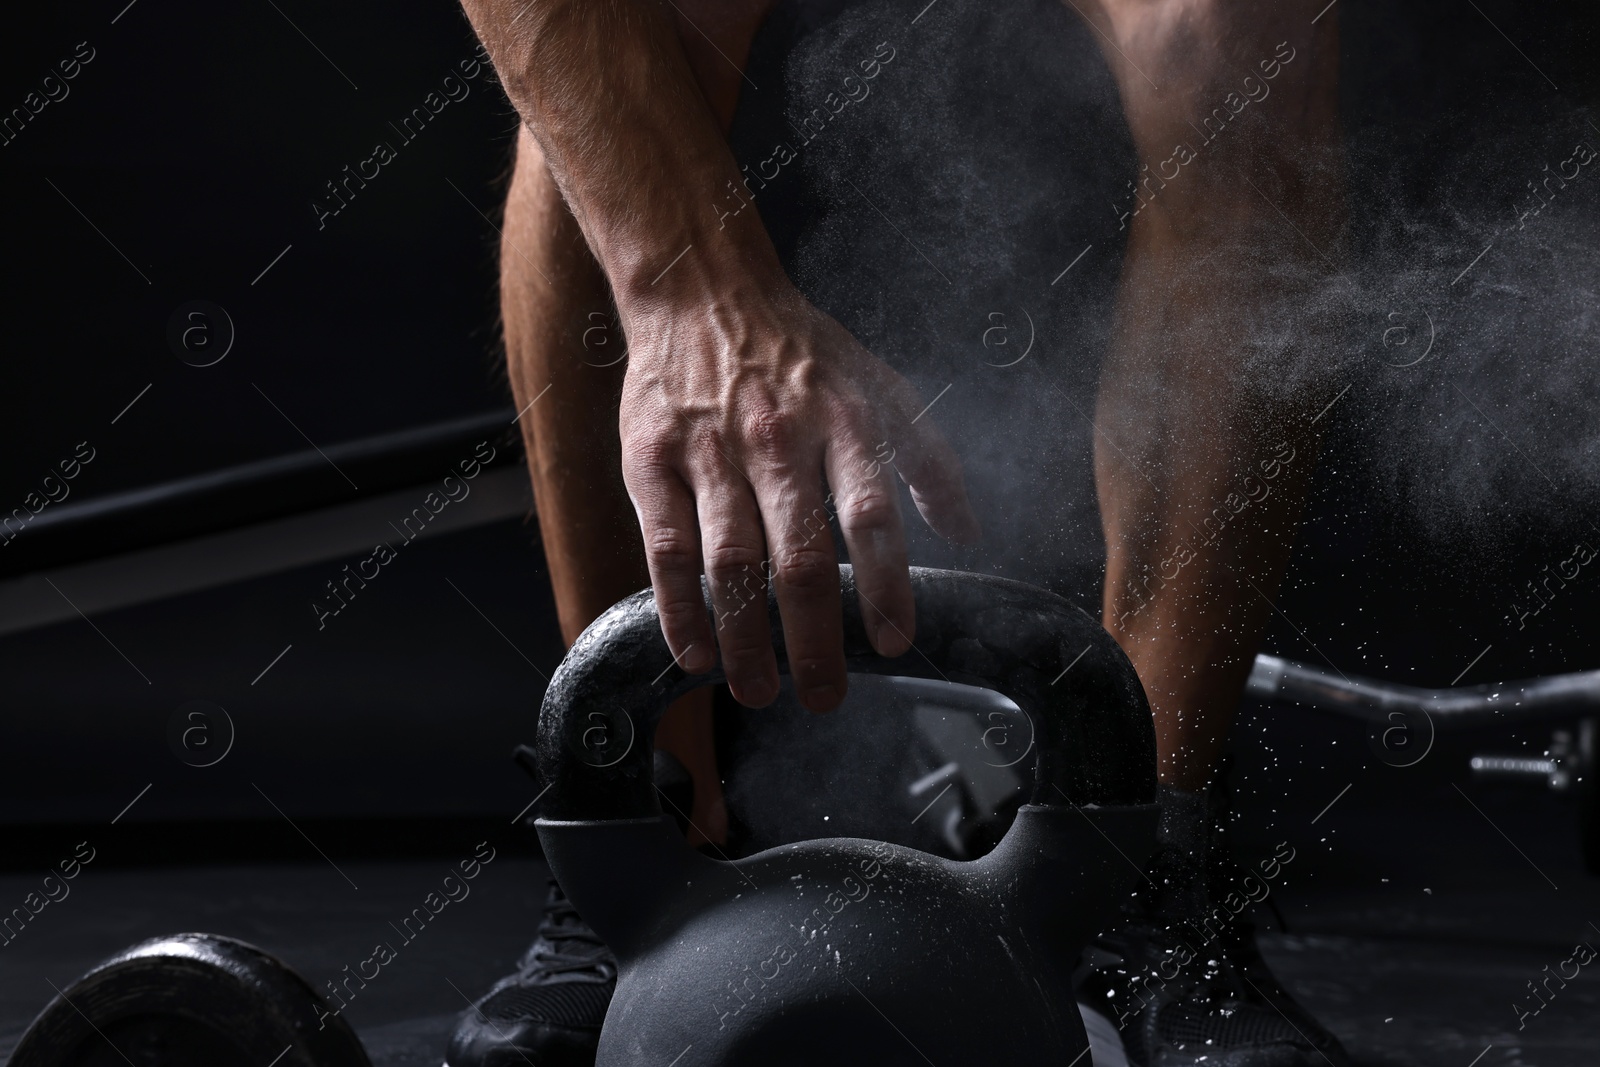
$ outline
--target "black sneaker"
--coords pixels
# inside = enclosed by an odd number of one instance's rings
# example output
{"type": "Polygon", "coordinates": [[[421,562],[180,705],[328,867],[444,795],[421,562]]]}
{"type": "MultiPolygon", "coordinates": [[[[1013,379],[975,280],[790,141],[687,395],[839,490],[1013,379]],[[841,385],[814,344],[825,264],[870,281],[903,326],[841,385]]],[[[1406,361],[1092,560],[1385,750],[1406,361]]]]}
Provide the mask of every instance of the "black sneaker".
{"type": "MultiPolygon", "coordinates": [[[[445,1067],[593,1067],[600,1032],[615,986],[618,965],[613,954],[582,918],[552,876],[537,938],[520,960],[515,973],[501,979],[462,1016],[448,1046],[445,1067]]],[[[685,831],[693,796],[693,782],[681,763],[664,751],[655,752],[654,775],[666,809],[685,831]]],[[[520,745],[513,758],[538,778],[532,750],[520,745]]]]}
{"type": "Polygon", "coordinates": [[[537,939],[520,960],[515,973],[499,980],[463,1017],[449,1043],[445,1067],[572,1067],[593,1065],[602,1022],[616,985],[617,965],[615,957],[579,915],[552,877],[537,939]]]}
{"type": "Polygon", "coordinates": [[[1256,949],[1253,926],[1214,901],[1235,892],[1239,901],[1252,886],[1246,878],[1230,878],[1231,870],[1214,844],[1215,820],[1205,797],[1162,788],[1158,848],[1147,877],[1124,907],[1124,924],[1089,943],[1076,985],[1077,1000],[1106,1017],[1118,1029],[1130,1067],[1348,1067],[1349,1061],[1339,1042],[1281,987],[1256,949]]]}

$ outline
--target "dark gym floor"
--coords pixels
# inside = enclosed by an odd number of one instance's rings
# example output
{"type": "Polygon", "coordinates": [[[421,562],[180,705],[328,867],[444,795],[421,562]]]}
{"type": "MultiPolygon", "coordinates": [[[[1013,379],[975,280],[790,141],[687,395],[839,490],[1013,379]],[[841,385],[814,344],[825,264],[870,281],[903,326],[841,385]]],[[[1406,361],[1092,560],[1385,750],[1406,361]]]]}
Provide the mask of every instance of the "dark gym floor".
{"type": "MultiPolygon", "coordinates": [[[[1268,911],[1260,915],[1264,951],[1291,989],[1341,1036],[1359,1063],[1376,1067],[1577,1067],[1597,1062],[1600,979],[1587,967],[1519,1029],[1514,1002],[1534,1008],[1526,985],[1570,957],[1577,942],[1600,945],[1600,884],[1580,868],[1572,807],[1547,793],[1473,788],[1462,772],[1467,745],[1445,738],[1417,767],[1398,769],[1374,763],[1353,724],[1300,713],[1258,711],[1242,720],[1235,739],[1263,739],[1239,746],[1235,775],[1240,820],[1232,847],[1242,861],[1270,855],[1281,840],[1295,849],[1270,897],[1288,922],[1286,933],[1268,911]]],[[[464,829],[457,849],[434,842],[435,858],[415,860],[322,859],[305,843],[301,858],[231,865],[87,866],[64,901],[49,905],[0,956],[0,1056],[7,1055],[32,1014],[86,967],[144,936],[200,929],[236,936],[275,952],[318,986],[369,955],[374,942],[394,939],[390,924],[419,903],[456,861],[472,854],[478,837],[464,829]]],[[[521,848],[509,818],[492,834],[498,851],[463,901],[452,904],[349,1004],[348,1013],[378,1067],[437,1067],[455,1015],[521,954],[536,924],[546,868],[521,848]]],[[[0,902],[19,900],[39,881],[35,874],[0,875],[0,902]]],[[[828,803],[821,795],[805,803],[818,822],[828,803]]]]}

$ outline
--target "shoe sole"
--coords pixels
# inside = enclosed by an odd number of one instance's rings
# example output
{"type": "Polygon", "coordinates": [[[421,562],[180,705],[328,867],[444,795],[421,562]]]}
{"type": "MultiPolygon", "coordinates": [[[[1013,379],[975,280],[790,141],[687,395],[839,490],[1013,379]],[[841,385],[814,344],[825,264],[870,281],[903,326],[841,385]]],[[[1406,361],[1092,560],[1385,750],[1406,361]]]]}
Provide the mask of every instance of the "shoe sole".
{"type": "Polygon", "coordinates": [[[1080,1002],[1077,1006],[1083,1021],[1090,1044],[1092,1067],[1129,1067],[1124,1047],[1115,1025],[1104,1015],[1094,1008],[1080,1002]]]}

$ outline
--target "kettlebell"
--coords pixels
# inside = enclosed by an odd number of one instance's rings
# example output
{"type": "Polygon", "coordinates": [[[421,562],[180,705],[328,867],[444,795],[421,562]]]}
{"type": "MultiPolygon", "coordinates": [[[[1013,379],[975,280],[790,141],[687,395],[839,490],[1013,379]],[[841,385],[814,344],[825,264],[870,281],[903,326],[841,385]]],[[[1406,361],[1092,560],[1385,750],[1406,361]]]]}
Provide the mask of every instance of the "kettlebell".
{"type": "MultiPolygon", "coordinates": [[[[947,680],[992,689],[1013,700],[1032,724],[1037,750],[1030,796],[999,845],[980,859],[960,863],[883,842],[843,838],[800,841],[726,863],[692,850],[659,804],[651,774],[654,724],[673,699],[698,686],[723,680],[719,672],[691,677],[677,666],[662,636],[653,597],[647,590],[614,605],[579,637],[548,686],[537,725],[537,763],[547,791],[535,826],[549,864],[573,903],[619,958],[619,975],[600,1038],[597,1065],[950,1065],[1078,1065],[1089,1046],[1068,979],[1084,945],[1109,917],[1154,849],[1157,814],[1155,740],[1150,710],[1132,666],[1109,635],[1066,601],[1044,590],[998,577],[919,568],[910,571],[917,618],[915,649],[891,661],[873,652],[861,620],[851,568],[840,567],[845,653],[850,671],[947,680]]],[[[780,665],[786,662],[776,600],[769,597],[768,612],[780,665]]]]}

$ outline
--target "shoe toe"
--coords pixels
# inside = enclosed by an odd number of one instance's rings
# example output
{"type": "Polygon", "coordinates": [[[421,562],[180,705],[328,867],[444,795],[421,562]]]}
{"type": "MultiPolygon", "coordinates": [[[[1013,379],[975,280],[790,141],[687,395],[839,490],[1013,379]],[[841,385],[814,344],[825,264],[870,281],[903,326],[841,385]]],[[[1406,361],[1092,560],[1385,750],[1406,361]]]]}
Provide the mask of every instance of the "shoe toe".
{"type": "Polygon", "coordinates": [[[610,983],[578,982],[556,982],[536,985],[507,984],[494,991],[462,1017],[450,1041],[445,1062],[451,1067],[526,1067],[530,1062],[538,1067],[593,1067],[600,1029],[612,991],[610,983]]]}
{"type": "Polygon", "coordinates": [[[1196,1064],[1217,1067],[1342,1067],[1348,1062],[1335,1037],[1313,1024],[1312,1034],[1265,1005],[1237,1004],[1228,1012],[1206,1010],[1182,1001],[1167,1004],[1160,1013],[1157,1027],[1162,1055],[1156,1058],[1161,1067],[1196,1064]]]}

